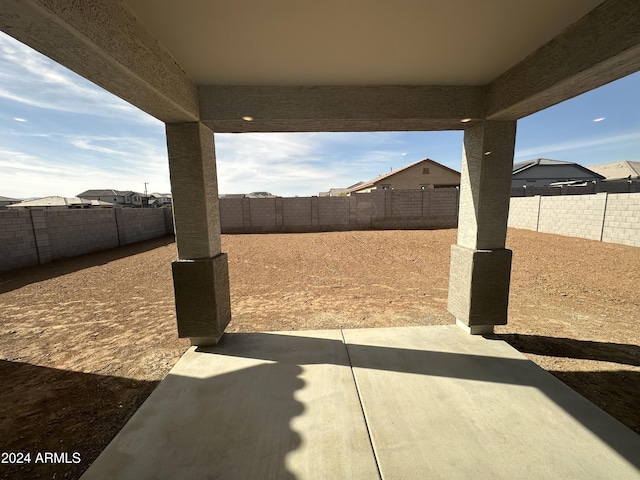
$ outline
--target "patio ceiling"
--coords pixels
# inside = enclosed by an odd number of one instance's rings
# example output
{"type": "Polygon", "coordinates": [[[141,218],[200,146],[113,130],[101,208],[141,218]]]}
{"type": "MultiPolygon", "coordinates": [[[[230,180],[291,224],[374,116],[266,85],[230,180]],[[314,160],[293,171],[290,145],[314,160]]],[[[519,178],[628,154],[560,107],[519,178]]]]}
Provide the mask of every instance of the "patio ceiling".
{"type": "Polygon", "coordinates": [[[198,85],[302,85],[482,85],[487,84],[563,31],[599,4],[603,0],[539,0],[531,1],[495,0],[472,1],[460,0],[395,0],[391,1],[345,0],[302,1],[290,0],[191,1],[185,9],[185,3],[172,0],[124,0],[132,12],[163,45],[198,85]]]}
{"type": "Polygon", "coordinates": [[[636,0],[480,0],[391,0],[372,2],[361,0],[328,0],[320,2],[288,0],[189,1],[135,0],[92,2],[71,2],[67,0],[5,0],[0,11],[0,29],[165,122],[176,123],[200,121],[216,132],[283,131],[347,131],[464,129],[484,119],[513,121],[640,70],[640,3],[636,0]]]}

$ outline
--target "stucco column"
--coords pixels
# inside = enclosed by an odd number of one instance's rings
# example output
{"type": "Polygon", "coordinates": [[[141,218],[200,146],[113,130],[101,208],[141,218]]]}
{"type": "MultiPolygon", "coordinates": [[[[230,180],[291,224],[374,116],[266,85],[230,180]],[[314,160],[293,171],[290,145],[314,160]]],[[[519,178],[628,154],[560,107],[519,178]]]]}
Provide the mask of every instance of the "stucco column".
{"type": "Polygon", "coordinates": [[[193,345],[210,345],[218,342],[231,318],[228,266],[227,257],[221,250],[220,220],[213,132],[201,123],[166,124],[166,129],[178,258],[172,265],[179,338],[189,337],[193,345]]]}
{"type": "Polygon", "coordinates": [[[516,122],[484,121],[465,130],[461,178],[457,244],[452,246],[451,253],[448,310],[456,317],[458,326],[472,334],[492,333],[494,325],[506,324],[511,264],[511,251],[505,249],[516,127],[516,122]]]}

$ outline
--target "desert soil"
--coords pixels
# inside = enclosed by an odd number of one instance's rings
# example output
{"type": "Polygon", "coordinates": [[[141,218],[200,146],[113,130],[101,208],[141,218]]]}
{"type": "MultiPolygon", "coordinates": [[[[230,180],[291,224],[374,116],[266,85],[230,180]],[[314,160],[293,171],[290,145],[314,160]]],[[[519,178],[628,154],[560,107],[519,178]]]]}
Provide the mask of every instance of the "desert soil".
{"type": "MultiPolygon", "coordinates": [[[[167,237],[107,251],[58,261],[43,266],[0,273],[0,427],[2,452],[31,452],[32,464],[18,466],[0,464],[0,478],[77,478],[86,469],[187,349],[189,341],[177,339],[170,264],[177,255],[172,238],[167,237]],[[81,461],[77,464],[45,465],[32,463],[37,452],[79,452],[81,461]]],[[[229,254],[233,318],[227,332],[353,328],[445,324],[455,321],[446,310],[450,245],[456,242],[456,230],[438,230],[223,236],[223,250],[229,254]]],[[[640,248],[510,229],[507,246],[514,251],[508,325],[496,328],[497,334],[536,363],[640,434],[640,327],[640,248]]]]}

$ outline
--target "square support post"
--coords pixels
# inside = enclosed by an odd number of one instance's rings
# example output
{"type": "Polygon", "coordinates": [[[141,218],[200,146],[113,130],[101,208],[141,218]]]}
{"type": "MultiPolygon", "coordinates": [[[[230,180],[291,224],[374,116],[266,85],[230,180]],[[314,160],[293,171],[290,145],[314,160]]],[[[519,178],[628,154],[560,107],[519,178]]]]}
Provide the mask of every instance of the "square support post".
{"type": "Polygon", "coordinates": [[[515,143],[516,122],[484,121],[465,130],[461,178],[457,245],[452,245],[448,303],[448,310],[456,317],[457,325],[470,334],[491,334],[494,325],[506,324],[511,264],[511,251],[505,248],[512,177],[513,156],[515,143]]]}
{"type": "Polygon", "coordinates": [[[214,133],[200,122],[177,124],[167,124],[166,129],[172,192],[178,259],[172,264],[178,332],[180,338],[188,337],[193,345],[212,345],[218,342],[231,318],[231,312],[227,256],[221,252],[220,219],[214,141],[214,133]]]}

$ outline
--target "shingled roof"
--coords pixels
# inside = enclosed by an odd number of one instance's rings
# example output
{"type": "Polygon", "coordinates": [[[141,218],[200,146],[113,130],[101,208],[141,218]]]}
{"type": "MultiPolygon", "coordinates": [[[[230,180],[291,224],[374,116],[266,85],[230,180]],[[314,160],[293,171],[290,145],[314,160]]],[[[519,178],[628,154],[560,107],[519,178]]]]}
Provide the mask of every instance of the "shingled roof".
{"type": "Polygon", "coordinates": [[[521,162],[514,163],[513,168],[513,174],[515,175],[523,171],[538,165],[554,166],[567,165],[572,165],[582,170],[591,175],[604,179],[605,177],[596,172],[589,169],[577,163],[573,162],[564,161],[540,158],[521,162]]]}

